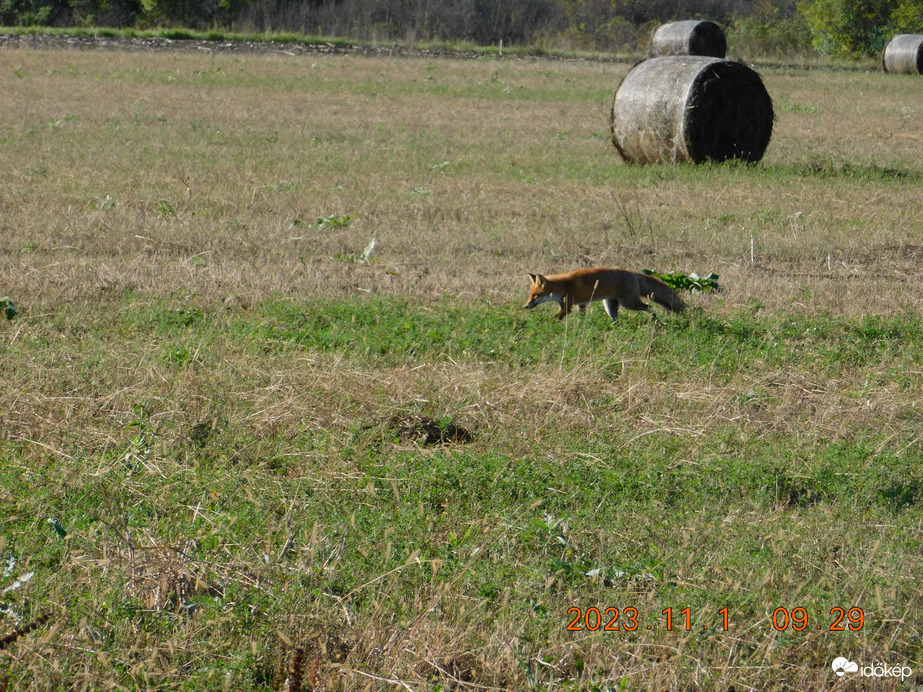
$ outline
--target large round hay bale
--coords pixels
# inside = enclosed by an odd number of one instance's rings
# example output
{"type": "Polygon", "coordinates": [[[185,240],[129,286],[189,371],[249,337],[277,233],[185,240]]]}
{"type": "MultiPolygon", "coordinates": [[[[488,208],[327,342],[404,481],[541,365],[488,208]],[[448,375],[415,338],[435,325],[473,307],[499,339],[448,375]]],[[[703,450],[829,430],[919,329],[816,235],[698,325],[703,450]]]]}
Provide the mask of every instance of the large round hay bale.
{"type": "Polygon", "coordinates": [[[688,20],[661,25],[655,32],[652,39],[650,54],[652,58],[671,55],[695,55],[725,58],[727,46],[724,32],[718,25],[707,21],[688,20]]]}
{"type": "Polygon", "coordinates": [[[762,158],[771,137],[774,117],[771,99],[758,74],[741,63],[700,56],[667,56],[643,61],[632,69],[616,90],[610,115],[610,125],[613,143],[626,162],[651,163],[667,160],[697,162],[735,158],[755,163],[762,158]]]}
{"type": "Polygon", "coordinates": [[[882,57],[882,66],[885,72],[901,74],[923,74],[923,35],[911,34],[902,34],[893,37],[885,47],[882,57]]]}

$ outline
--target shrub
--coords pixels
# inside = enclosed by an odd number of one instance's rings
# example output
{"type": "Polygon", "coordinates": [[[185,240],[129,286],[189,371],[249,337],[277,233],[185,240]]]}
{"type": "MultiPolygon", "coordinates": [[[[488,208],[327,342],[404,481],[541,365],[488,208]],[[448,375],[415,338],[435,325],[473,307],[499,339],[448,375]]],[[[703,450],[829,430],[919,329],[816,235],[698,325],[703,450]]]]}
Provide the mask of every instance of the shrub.
{"type": "Polygon", "coordinates": [[[919,0],[804,0],[798,7],[811,28],[814,47],[823,54],[838,57],[851,57],[874,56],[880,53],[891,35],[897,33],[912,33],[923,30],[923,2],[919,0]]]}

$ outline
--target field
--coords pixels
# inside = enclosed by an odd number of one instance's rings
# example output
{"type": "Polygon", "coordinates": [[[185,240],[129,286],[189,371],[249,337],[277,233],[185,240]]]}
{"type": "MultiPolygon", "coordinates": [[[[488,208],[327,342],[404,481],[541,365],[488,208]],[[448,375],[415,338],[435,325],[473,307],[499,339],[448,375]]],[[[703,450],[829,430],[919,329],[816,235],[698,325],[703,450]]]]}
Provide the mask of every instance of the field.
{"type": "Polygon", "coordinates": [[[0,49],[0,295],[13,301],[0,325],[0,633],[32,627],[0,645],[0,687],[14,689],[589,690],[907,688],[923,684],[923,316],[921,157],[923,94],[917,78],[863,71],[759,67],[779,119],[761,164],[627,166],[609,141],[608,108],[629,63],[535,59],[297,55],[217,52],[0,49]],[[719,275],[720,292],[685,293],[686,313],[624,313],[614,325],[599,307],[557,322],[550,306],[524,311],[528,273],[606,266],[719,275]],[[840,657],[904,677],[835,676],[830,663],[840,657]]]}

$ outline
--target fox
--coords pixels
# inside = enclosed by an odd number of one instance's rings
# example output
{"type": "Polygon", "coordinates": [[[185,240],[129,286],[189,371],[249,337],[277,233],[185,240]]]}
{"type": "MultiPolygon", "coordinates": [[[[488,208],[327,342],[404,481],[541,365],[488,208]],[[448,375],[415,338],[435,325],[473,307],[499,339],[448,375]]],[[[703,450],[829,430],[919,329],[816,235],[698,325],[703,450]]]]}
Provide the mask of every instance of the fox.
{"type": "Polygon", "coordinates": [[[608,315],[615,322],[618,316],[619,306],[632,310],[649,311],[650,306],[641,300],[642,296],[648,297],[670,311],[679,312],[685,309],[685,305],[675,291],[662,280],[638,272],[614,268],[590,268],[547,276],[529,273],[531,283],[526,310],[546,302],[556,302],[560,308],[556,315],[559,320],[565,318],[576,305],[582,312],[590,302],[601,300],[608,315]]]}

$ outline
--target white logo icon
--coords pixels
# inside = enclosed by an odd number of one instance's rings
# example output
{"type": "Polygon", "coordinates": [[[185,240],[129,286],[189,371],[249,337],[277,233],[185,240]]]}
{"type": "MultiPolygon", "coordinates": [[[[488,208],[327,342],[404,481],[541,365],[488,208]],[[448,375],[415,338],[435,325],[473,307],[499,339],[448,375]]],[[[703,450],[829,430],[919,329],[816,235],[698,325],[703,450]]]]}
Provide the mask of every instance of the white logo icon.
{"type": "Polygon", "coordinates": [[[838,677],[842,677],[847,673],[859,672],[859,668],[858,664],[850,661],[844,657],[838,657],[832,661],[832,668],[838,677]]]}

